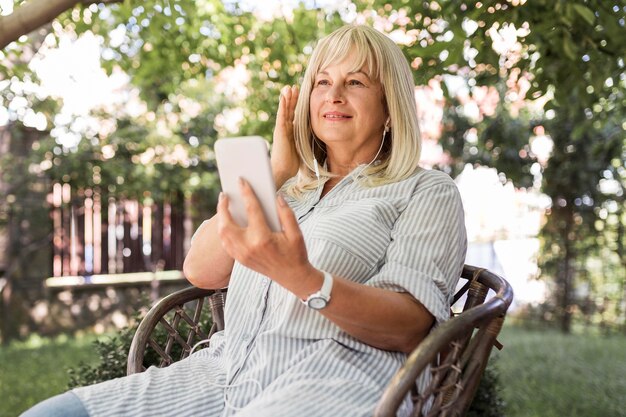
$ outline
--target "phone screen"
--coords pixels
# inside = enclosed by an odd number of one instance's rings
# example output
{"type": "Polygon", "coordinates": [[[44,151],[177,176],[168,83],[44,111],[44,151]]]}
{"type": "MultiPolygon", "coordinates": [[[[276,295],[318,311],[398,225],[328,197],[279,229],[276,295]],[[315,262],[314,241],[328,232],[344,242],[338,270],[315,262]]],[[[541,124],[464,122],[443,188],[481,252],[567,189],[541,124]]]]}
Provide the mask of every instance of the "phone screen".
{"type": "Polygon", "coordinates": [[[248,223],[245,205],[239,189],[239,178],[245,179],[252,187],[260,203],[269,227],[273,231],[280,231],[281,227],[276,206],[276,189],[270,161],[268,143],[262,137],[256,136],[229,138],[216,140],[215,151],[217,164],[222,190],[229,199],[229,210],[236,223],[243,227],[247,227],[248,223]]]}

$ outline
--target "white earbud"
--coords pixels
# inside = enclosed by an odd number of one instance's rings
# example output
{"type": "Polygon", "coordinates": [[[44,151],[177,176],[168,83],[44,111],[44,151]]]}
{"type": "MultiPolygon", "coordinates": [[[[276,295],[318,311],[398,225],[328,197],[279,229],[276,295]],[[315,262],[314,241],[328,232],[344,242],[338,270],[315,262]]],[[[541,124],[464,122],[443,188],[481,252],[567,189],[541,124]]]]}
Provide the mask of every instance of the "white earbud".
{"type": "Polygon", "coordinates": [[[313,161],[315,174],[319,182],[320,179],[320,176],[318,163],[315,157],[314,157],[313,161]]]}

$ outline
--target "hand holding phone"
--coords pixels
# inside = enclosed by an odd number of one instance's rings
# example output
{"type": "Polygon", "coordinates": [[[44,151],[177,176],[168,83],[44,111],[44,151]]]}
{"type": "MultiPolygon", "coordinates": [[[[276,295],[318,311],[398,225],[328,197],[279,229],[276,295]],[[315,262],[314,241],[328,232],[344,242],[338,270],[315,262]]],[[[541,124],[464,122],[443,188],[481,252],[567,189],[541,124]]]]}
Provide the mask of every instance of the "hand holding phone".
{"type": "Polygon", "coordinates": [[[247,227],[248,223],[245,205],[239,187],[239,178],[245,179],[251,186],[261,206],[267,222],[271,230],[275,232],[281,231],[281,227],[276,206],[276,189],[269,156],[268,144],[262,137],[256,136],[229,138],[216,140],[215,151],[218,170],[223,191],[229,199],[229,210],[236,223],[243,227],[247,227]]]}

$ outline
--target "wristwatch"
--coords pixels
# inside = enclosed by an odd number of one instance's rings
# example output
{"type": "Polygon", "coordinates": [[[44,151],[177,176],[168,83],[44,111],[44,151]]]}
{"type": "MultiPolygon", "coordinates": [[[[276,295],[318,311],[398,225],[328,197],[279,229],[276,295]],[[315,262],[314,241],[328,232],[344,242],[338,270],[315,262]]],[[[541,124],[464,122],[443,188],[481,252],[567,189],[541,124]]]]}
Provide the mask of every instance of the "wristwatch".
{"type": "Polygon", "coordinates": [[[310,308],[316,310],[321,310],[327,306],[331,298],[331,294],[333,283],[333,278],[331,274],[325,271],[320,271],[324,274],[324,279],[323,284],[320,290],[312,294],[305,300],[302,301],[310,308]]]}

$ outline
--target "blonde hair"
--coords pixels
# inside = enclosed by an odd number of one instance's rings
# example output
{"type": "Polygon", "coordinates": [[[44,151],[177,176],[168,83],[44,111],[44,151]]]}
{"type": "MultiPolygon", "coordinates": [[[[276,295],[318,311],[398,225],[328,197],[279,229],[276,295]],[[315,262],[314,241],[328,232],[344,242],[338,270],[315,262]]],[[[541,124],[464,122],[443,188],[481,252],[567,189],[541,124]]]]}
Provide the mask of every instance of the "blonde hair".
{"type": "MultiPolygon", "coordinates": [[[[351,54],[355,54],[354,71],[367,66],[370,78],[381,83],[383,94],[383,104],[390,119],[391,132],[386,135],[381,163],[369,166],[360,174],[365,174],[362,183],[367,186],[373,186],[400,181],[409,177],[417,168],[421,149],[413,80],[410,68],[406,59],[397,45],[385,35],[372,28],[361,25],[347,25],[336,30],[319,41],[311,57],[303,79],[294,118],[294,133],[296,148],[301,162],[297,180],[286,191],[297,198],[303,191],[315,189],[318,184],[313,165],[313,159],[323,162],[326,156],[325,146],[313,135],[310,117],[310,97],[316,75],[333,63],[340,63],[351,54]]],[[[334,176],[320,165],[320,174],[321,178],[334,176]]]]}

